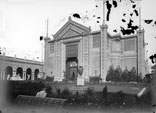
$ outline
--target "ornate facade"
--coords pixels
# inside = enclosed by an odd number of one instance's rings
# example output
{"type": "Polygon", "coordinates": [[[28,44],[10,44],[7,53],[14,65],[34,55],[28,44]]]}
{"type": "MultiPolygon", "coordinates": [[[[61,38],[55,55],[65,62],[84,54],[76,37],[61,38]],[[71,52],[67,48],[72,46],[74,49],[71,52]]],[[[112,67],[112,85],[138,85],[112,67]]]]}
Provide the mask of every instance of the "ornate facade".
{"type": "Polygon", "coordinates": [[[129,70],[133,67],[137,67],[138,64],[138,73],[142,73],[143,76],[145,73],[145,59],[144,36],[144,30],[141,30],[137,32],[137,34],[129,36],[125,36],[115,35],[114,36],[110,35],[107,31],[108,26],[106,25],[102,25],[100,30],[98,31],[91,31],[91,28],[86,27],[74,21],[69,17],[69,19],[67,23],[54,35],[54,39],[52,41],[50,38],[46,38],[45,41],[45,64],[44,69],[47,75],[50,76],[54,76],[55,80],[62,80],[64,76],[64,72],[67,72],[66,73],[69,77],[74,78],[77,76],[77,67],[79,66],[83,66],[83,71],[84,69],[83,75],[82,75],[86,81],[88,80],[90,76],[101,76],[102,80],[105,81],[106,79],[107,72],[110,66],[112,65],[115,67],[119,66],[123,69],[127,68],[129,70]]]}

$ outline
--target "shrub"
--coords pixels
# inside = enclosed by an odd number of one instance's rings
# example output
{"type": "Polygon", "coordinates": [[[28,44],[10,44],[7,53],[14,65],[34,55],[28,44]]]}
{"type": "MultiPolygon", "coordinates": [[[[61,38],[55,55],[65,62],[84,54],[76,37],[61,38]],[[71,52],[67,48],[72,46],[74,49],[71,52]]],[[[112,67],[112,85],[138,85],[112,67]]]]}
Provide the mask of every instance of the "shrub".
{"type": "Polygon", "coordinates": [[[129,73],[130,81],[135,81],[136,83],[137,79],[137,73],[135,67],[133,67],[130,71],[129,73]]]}
{"type": "Polygon", "coordinates": [[[89,88],[85,91],[85,94],[88,96],[92,96],[93,94],[93,89],[89,88]]]}
{"type": "Polygon", "coordinates": [[[89,81],[93,83],[99,83],[100,80],[102,80],[100,76],[96,76],[92,77],[89,77],[89,81]]]}
{"type": "Polygon", "coordinates": [[[61,98],[70,99],[71,95],[71,93],[68,88],[65,88],[61,93],[61,98]]]}
{"type": "Polygon", "coordinates": [[[140,74],[139,75],[138,77],[136,71],[135,67],[131,67],[133,68],[129,71],[127,68],[127,66],[123,72],[122,72],[121,68],[118,66],[115,70],[113,66],[110,66],[110,67],[107,74],[106,81],[122,82],[138,82],[136,81],[141,82],[143,81],[140,74]]]}
{"type": "Polygon", "coordinates": [[[116,82],[121,82],[122,81],[121,74],[122,76],[122,71],[120,67],[118,66],[115,71],[115,75],[116,75],[114,79],[115,79],[116,82]]]}
{"type": "Polygon", "coordinates": [[[45,80],[49,82],[53,82],[54,80],[54,76],[50,77],[47,76],[45,80]]]}
{"type": "Polygon", "coordinates": [[[93,103],[95,99],[94,95],[95,97],[93,89],[89,88],[85,91],[85,94],[83,95],[83,99],[85,103],[89,103],[87,102],[92,103],[93,103]]]}
{"type": "Polygon", "coordinates": [[[61,89],[60,88],[56,88],[57,96],[58,97],[60,97],[61,91],[61,89]]]}
{"type": "Polygon", "coordinates": [[[45,96],[49,97],[53,97],[53,91],[52,93],[53,89],[51,86],[46,86],[46,89],[47,95],[45,96]]]}
{"type": "Polygon", "coordinates": [[[10,101],[12,101],[19,95],[26,95],[35,96],[37,92],[43,89],[44,87],[45,89],[45,85],[41,82],[33,81],[8,81],[7,90],[7,95],[10,101]]]}
{"type": "Polygon", "coordinates": [[[152,74],[146,74],[144,78],[145,82],[147,83],[151,83],[152,79],[152,74]]]}
{"type": "Polygon", "coordinates": [[[123,77],[121,77],[124,82],[129,82],[129,72],[127,68],[128,67],[126,67],[121,76],[123,77]]]}
{"type": "Polygon", "coordinates": [[[110,66],[108,72],[107,71],[106,81],[114,81],[113,74],[114,76],[115,70],[113,66],[110,66]]]}

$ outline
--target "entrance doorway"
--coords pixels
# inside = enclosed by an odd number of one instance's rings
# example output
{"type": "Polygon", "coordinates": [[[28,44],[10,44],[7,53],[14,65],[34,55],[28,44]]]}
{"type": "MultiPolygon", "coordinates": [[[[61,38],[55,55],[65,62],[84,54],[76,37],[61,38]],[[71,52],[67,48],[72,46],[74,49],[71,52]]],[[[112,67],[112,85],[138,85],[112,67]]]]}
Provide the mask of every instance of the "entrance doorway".
{"type": "Polygon", "coordinates": [[[67,76],[66,77],[68,80],[75,81],[78,75],[78,61],[77,57],[69,57],[71,58],[67,58],[66,63],[66,68],[67,76]]]}

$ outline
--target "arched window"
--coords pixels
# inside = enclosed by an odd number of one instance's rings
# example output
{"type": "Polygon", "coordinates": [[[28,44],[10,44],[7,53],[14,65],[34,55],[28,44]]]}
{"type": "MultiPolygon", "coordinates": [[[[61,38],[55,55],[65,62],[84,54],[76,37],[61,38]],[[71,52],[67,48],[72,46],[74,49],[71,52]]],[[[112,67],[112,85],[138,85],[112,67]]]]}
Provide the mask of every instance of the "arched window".
{"type": "Polygon", "coordinates": [[[19,74],[22,79],[23,77],[23,71],[22,67],[18,67],[16,71],[16,74],[19,74]]]}
{"type": "Polygon", "coordinates": [[[13,68],[11,66],[7,66],[5,69],[5,80],[10,80],[10,77],[14,76],[13,75],[13,68]]]}
{"type": "Polygon", "coordinates": [[[31,80],[32,71],[31,68],[27,68],[26,73],[26,80],[31,80]]]}
{"type": "Polygon", "coordinates": [[[34,76],[34,80],[37,80],[39,72],[39,69],[35,69],[34,76]]]}

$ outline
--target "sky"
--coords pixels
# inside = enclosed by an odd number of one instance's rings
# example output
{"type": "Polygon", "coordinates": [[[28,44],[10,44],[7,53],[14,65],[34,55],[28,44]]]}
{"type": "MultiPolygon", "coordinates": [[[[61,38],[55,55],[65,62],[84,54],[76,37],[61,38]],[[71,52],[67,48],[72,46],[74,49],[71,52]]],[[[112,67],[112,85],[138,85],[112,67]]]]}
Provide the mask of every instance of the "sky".
{"type": "MultiPolygon", "coordinates": [[[[5,51],[6,55],[14,56],[15,53],[17,57],[23,57],[25,56],[29,59],[42,60],[42,48],[43,42],[39,40],[39,36],[46,36],[47,27],[46,24],[46,20],[49,19],[48,30],[49,38],[53,39],[52,35],[54,35],[67,21],[69,16],[71,16],[73,20],[82,24],[88,27],[91,26],[92,31],[99,30],[100,26],[102,23],[103,14],[102,1],[100,0],[0,0],[0,46],[3,51],[5,51]],[[81,19],[73,17],[75,13],[79,14],[81,17],[81,19]],[[97,19],[98,16],[101,19],[97,19]],[[99,23],[96,22],[99,21],[99,23]]],[[[145,31],[145,42],[149,44],[146,46],[146,50],[148,50],[147,55],[147,59],[151,55],[156,54],[156,25],[154,25],[154,21],[156,21],[156,12],[155,14],[156,9],[155,4],[156,4],[156,0],[144,0],[140,1],[135,1],[137,11],[139,6],[141,9],[141,26],[145,31]],[[153,21],[149,24],[145,23],[144,20],[148,20],[153,18],[153,21]]],[[[108,32],[113,35],[116,34],[112,31],[115,29],[117,30],[117,33],[121,33],[119,28],[122,26],[126,27],[128,25],[120,20],[123,19],[127,22],[130,18],[129,14],[133,11],[131,0],[121,0],[117,0],[118,5],[116,8],[112,6],[111,11],[109,17],[109,21],[106,21],[106,24],[108,24],[108,32]],[[123,16],[123,13],[126,13],[126,16],[123,16]]],[[[139,17],[134,14],[132,18],[134,22],[132,23],[135,25],[139,25],[139,17]]],[[[105,7],[105,16],[107,13],[107,7],[105,7]]],[[[112,2],[112,0],[109,1],[112,2]]]]}

